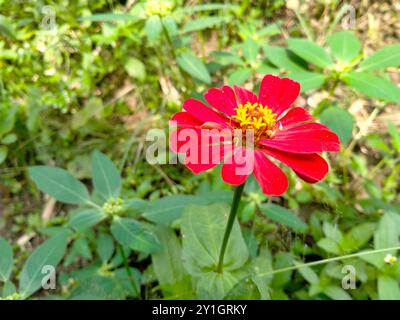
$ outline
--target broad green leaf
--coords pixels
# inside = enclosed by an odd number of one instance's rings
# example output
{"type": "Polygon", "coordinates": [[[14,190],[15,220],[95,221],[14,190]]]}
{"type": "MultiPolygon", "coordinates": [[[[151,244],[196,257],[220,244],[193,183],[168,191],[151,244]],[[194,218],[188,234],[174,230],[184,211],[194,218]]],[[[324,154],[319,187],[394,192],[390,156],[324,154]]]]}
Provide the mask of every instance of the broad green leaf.
{"type": "Polygon", "coordinates": [[[8,147],[6,146],[1,146],[0,144],[0,164],[4,162],[6,160],[8,153],[8,147]]]}
{"type": "MultiPolygon", "coordinates": [[[[181,228],[183,240],[183,259],[186,269],[193,275],[201,273],[205,270],[215,270],[218,263],[220,251],[224,233],[226,227],[229,208],[227,205],[221,203],[207,206],[191,205],[184,212],[181,223],[181,228]]],[[[249,254],[240,230],[239,224],[235,220],[226,251],[224,261],[224,270],[229,271],[234,270],[239,268],[247,261],[249,254]]]]}
{"type": "Polygon", "coordinates": [[[261,296],[260,298],[264,300],[271,300],[270,291],[270,286],[273,276],[265,274],[273,270],[272,265],[271,256],[266,256],[262,251],[259,256],[254,258],[252,261],[251,272],[251,279],[255,284],[261,296]]]}
{"type": "Polygon", "coordinates": [[[65,170],[59,168],[48,166],[34,166],[29,168],[29,172],[30,176],[37,186],[41,191],[48,194],[58,200],[65,203],[72,204],[82,204],[90,201],[89,194],[84,184],[75,178],[65,170]]]}
{"type": "Polygon", "coordinates": [[[263,48],[266,56],[273,64],[280,68],[283,68],[288,71],[295,72],[293,73],[300,72],[305,72],[305,68],[304,63],[302,64],[299,58],[295,55],[288,49],[275,46],[270,46],[268,45],[263,48]]]}
{"type": "Polygon", "coordinates": [[[369,71],[381,69],[385,69],[389,67],[396,67],[400,65],[400,44],[395,44],[393,45],[389,45],[377,51],[373,54],[366,58],[359,66],[358,71],[369,71]]]}
{"type": "Polygon", "coordinates": [[[19,285],[19,292],[23,298],[27,298],[35,292],[41,288],[43,276],[48,275],[45,271],[44,266],[51,266],[56,268],[59,263],[64,256],[68,241],[68,237],[67,233],[62,233],[47,240],[35,249],[26,261],[21,271],[19,285]]]}
{"type": "Polygon", "coordinates": [[[376,223],[363,223],[353,227],[350,231],[345,234],[339,244],[342,249],[347,253],[355,251],[363,247],[372,237],[376,227],[376,223]]]}
{"type": "MultiPolygon", "coordinates": [[[[397,222],[394,215],[389,213],[385,213],[381,218],[378,224],[378,226],[374,234],[374,249],[383,249],[398,246],[399,240],[399,231],[397,226],[397,222]]],[[[386,265],[384,259],[387,254],[395,255],[397,251],[389,251],[387,252],[377,253],[369,255],[362,256],[362,259],[368,262],[381,269],[386,265]]]]}
{"type": "Polygon", "coordinates": [[[220,300],[224,298],[232,289],[232,288],[248,275],[243,271],[242,269],[230,271],[226,270],[222,273],[212,272],[209,271],[201,273],[196,279],[196,299],[216,300],[220,300]]]}
{"type": "Polygon", "coordinates": [[[361,48],[361,43],[357,37],[351,32],[347,31],[342,31],[335,33],[328,37],[327,41],[332,53],[337,60],[344,62],[349,62],[359,55],[361,48]]]}
{"type": "Polygon", "coordinates": [[[382,274],[378,276],[378,295],[380,300],[400,300],[400,290],[398,280],[388,275],[386,275],[382,274]]]}
{"type": "Polygon", "coordinates": [[[131,214],[136,215],[134,214],[144,213],[149,206],[149,203],[146,201],[142,199],[138,198],[131,198],[133,199],[125,200],[123,206],[125,211],[126,211],[131,214]]]}
{"type": "Polygon", "coordinates": [[[322,292],[326,294],[329,297],[334,300],[352,300],[351,296],[342,288],[338,286],[333,285],[329,285],[324,287],[323,286],[322,292]]]}
{"type": "Polygon", "coordinates": [[[200,204],[206,202],[199,197],[188,195],[175,195],[161,198],[150,203],[143,213],[144,217],[149,220],[156,223],[167,224],[172,222],[180,218],[186,206],[195,203],[200,204]]]}
{"type": "Polygon", "coordinates": [[[225,295],[224,300],[260,300],[261,297],[258,288],[254,282],[251,278],[246,277],[241,280],[225,295]]]}
{"type": "Polygon", "coordinates": [[[242,45],[243,55],[247,62],[251,63],[255,63],[257,60],[257,56],[259,51],[259,47],[258,43],[251,39],[247,39],[242,45]]]}
{"type": "Polygon", "coordinates": [[[124,67],[129,76],[135,79],[141,80],[142,82],[145,78],[146,76],[146,69],[144,63],[138,59],[134,58],[128,58],[125,63],[124,67]]]}
{"type": "Polygon", "coordinates": [[[243,65],[244,62],[242,60],[239,56],[230,52],[218,51],[213,51],[211,54],[215,59],[216,62],[224,66],[231,65],[243,65]]]}
{"type": "MultiPolygon", "coordinates": [[[[301,266],[303,267],[299,267],[298,271],[303,277],[306,280],[311,284],[318,285],[320,281],[318,276],[314,271],[314,270],[307,266],[301,266]]],[[[296,261],[293,263],[297,266],[301,265],[302,263],[296,261]]]]}
{"type": "Polygon", "coordinates": [[[162,24],[159,16],[155,15],[153,15],[146,20],[144,29],[147,36],[150,42],[155,42],[160,37],[162,30],[162,24]]]}
{"type": "Polygon", "coordinates": [[[107,263],[111,258],[115,250],[114,243],[112,237],[107,234],[101,233],[103,234],[100,234],[96,242],[96,251],[98,255],[103,263],[107,263]]]}
{"type": "Polygon", "coordinates": [[[341,254],[341,250],[337,242],[332,239],[328,238],[321,238],[317,243],[318,246],[327,252],[330,253],[337,255],[341,254]]]}
{"type": "Polygon", "coordinates": [[[289,49],[297,55],[308,62],[319,67],[324,68],[331,66],[333,64],[332,60],[329,55],[322,47],[315,43],[306,39],[302,39],[290,38],[287,40],[289,49]]]}
{"type": "Polygon", "coordinates": [[[337,224],[333,225],[326,221],[324,221],[323,226],[323,231],[326,237],[331,239],[335,241],[336,242],[340,242],[343,236],[337,224]]]}
{"type": "Polygon", "coordinates": [[[191,53],[181,53],[177,58],[177,62],[180,67],[189,74],[196,79],[208,84],[211,83],[211,78],[207,69],[202,61],[191,53]]]}
{"type": "Polygon", "coordinates": [[[366,73],[362,72],[352,72],[352,73],[343,74],[342,78],[345,82],[348,85],[360,92],[370,97],[381,99],[388,102],[394,102],[398,103],[400,100],[400,88],[388,80],[383,78],[366,73]]]}
{"type": "Polygon", "coordinates": [[[92,178],[95,189],[100,193],[106,197],[106,199],[113,197],[118,197],[120,193],[121,189],[121,178],[120,174],[118,170],[112,161],[107,158],[104,154],[96,150],[92,155],[92,178]]]}
{"type": "Polygon", "coordinates": [[[234,85],[239,85],[244,83],[249,79],[252,74],[252,70],[248,68],[239,68],[229,75],[228,82],[231,86],[234,85]]]}
{"type": "Polygon", "coordinates": [[[78,18],[79,21],[89,21],[104,22],[125,21],[136,21],[141,20],[141,19],[132,15],[123,13],[103,13],[99,14],[96,14],[88,16],[86,16],[78,18]]]}
{"type": "Polygon", "coordinates": [[[2,290],[1,295],[3,298],[6,298],[16,293],[17,291],[17,290],[13,282],[11,281],[6,281],[3,286],[2,290]]]}
{"type": "Polygon", "coordinates": [[[180,242],[173,229],[159,226],[156,230],[156,236],[160,239],[161,249],[157,252],[152,254],[152,261],[155,273],[163,291],[164,297],[168,298],[170,297],[174,299],[181,299],[194,298],[194,288],[192,288],[191,280],[183,266],[182,259],[182,251],[180,242]]]}
{"type": "Polygon", "coordinates": [[[259,207],[262,213],[275,222],[282,224],[292,229],[297,232],[305,232],[308,228],[306,223],[293,213],[286,209],[276,204],[268,203],[269,204],[264,204],[259,207]]]}
{"type": "Polygon", "coordinates": [[[68,223],[68,226],[77,230],[83,230],[92,227],[97,224],[103,220],[107,217],[104,213],[94,208],[89,208],[91,209],[86,209],[79,212],[71,216],[71,217],[68,223]]]}
{"type": "Polygon", "coordinates": [[[112,223],[111,228],[111,232],[117,241],[124,246],[134,250],[146,253],[152,253],[160,249],[160,244],[154,233],[147,229],[140,223],[135,220],[128,218],[123,218],[115,217],[112,223]]]}
{"type": "Polygon", "coordinates": [[[198,31],[218,26],[228,20],[228,17],[222,16],[205,16],[194,20],[189,20],[189,22],[183,27],[182,32],[183,33],[187,33],[195,31],[198,31]]]}
{"type": "Polygon", "coordinates": [[[0,15],[0,33],[9,38],[14,38],[14,29],[12,24],[9,19],[5,16],[4,15],[0,15]]]}
{"type": "Polygon", "coordinates": [[[5,239],[0,236],[0,281],[5,282],[9,279],[12,270],[13,264],[13,251],[11,246],[5,239]]]}
{"type": "Polygon", "coordinates": [[[301,92],[306,92],[315,89],[319,88],[324,84],[325,80],[326,79],[324,75],[319,73],[313,72],[293,72],[289,74],[289,77],[293,79],[294,80],[299,82],[301,87],[301,92]]]}
{"type": "Polygon", "coordinates": [[[320,115],[320,122],[329,127],[333,132],[337,134],[342,144],[346,144],[351,140],[354,122],[353,115],[346,110],[339,107],[327,107],[320,115]]]}

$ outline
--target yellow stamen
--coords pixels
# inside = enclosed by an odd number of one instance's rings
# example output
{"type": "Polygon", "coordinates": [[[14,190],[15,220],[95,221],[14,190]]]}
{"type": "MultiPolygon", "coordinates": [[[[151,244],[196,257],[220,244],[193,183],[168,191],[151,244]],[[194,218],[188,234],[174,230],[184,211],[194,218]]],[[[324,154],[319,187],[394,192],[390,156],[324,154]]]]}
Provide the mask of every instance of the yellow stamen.
{"type": "Polygon", "coordinates": [[[248,102],[245,104],[239,104],[238,108],[235,108],[236,114],[230,118],[237,123],[241,129],[251,129],[255,130],[255,135],[258,137],[267,136],[271,135],[276,124],[276,116],[268,106],[263,106],[258,103],[252,103],[248,102]]]}

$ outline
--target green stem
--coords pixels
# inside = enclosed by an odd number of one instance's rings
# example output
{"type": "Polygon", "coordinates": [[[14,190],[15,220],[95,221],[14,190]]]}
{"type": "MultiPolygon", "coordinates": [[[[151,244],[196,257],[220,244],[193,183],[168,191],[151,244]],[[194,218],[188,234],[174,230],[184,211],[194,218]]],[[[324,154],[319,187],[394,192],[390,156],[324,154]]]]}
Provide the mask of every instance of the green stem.
{"type": "Polygon", "coordinates": [[[120,253],[123,260],[124,266],[126,271],[131,285],[133,289],[137,289],[131,270],[130,270],[128,261],[124,250],[122,245],[119,245],[120,253]]]}
{"type": "Polygon", "coordinates": [[[224,257],[226,250],[228,242],[233,225],[237,212],[237,211],[243,191],[245,184],[245,182],[237,187],[236,188],[234,193],[233,200],[230,213],[225,231],[224,237],[222,242],[217,270],[218,274],[223,272],[223,267],[224,257]]]}
{"type": "Polygon", "coordinates": [[[398,247],[393,247],[381,249],[372,250],[360,252],[352,254],[335,257],[307,263],[299,264],[289,267],[274,270],[264,273],[259,274],[258,277],[262,277],[276,274],[295,270],[300,269],[304,267],[309,267],[327,263],[337,261],[353,258],[356,258],[362,256],[379,253],[382,253],[390,251],[399,250],[400,246],[396,246],[398,247]]]}

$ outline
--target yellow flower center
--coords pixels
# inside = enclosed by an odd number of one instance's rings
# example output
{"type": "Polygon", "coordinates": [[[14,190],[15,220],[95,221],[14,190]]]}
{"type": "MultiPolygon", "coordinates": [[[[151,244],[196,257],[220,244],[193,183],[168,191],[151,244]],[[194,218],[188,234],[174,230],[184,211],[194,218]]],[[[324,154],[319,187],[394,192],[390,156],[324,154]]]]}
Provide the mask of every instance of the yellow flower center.
{"type": "Polygon", "coordinates": [[[255,134],[255,138],[267,137],[271,136],[276,125],[276,119],[277,115],[268,107],[262,105],[258,103],[252,103],[248,102],[245,104],[239,104],[239,107],[234,109],[237,113],[230,118],[237,123],[242,130],[253,129],[255,134]]]}

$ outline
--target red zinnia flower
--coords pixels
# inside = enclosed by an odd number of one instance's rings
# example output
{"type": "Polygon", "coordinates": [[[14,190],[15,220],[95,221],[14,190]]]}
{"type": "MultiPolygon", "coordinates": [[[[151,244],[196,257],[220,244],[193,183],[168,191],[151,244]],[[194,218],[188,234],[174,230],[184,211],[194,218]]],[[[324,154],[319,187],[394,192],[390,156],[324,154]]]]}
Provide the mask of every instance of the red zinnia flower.
{"type": "Polygon", "coordinates": [[[328,171],[328,164],[318,153],[325,151],[339,151],[340,143],[337,135],[324,125],[315,122],[312,116],[302,107],[289,108],[299,95],[300,87],[299,83],[287,78],[281,78],[268,74],[262,80],[258,97],[253,93],[239,86],[216,88],[212,88],[205,93],[204,97],[211,107],[195,99],[187,99],[182,106],[185,111],[176,113],[171,119],[179,128],[170,135],[170,148],[177,153],[186,153],[185,165],[196,174],[212,168],[223,161],[221,172],[222,178],[227,184],[238,185],[243,183],[252,172],[266,195],[282,195],[288,187],[288,180],[283,172],[270,158],[274,158],[288,166],[304,181],[314,183],[323,179],[328,171]],[[245,132],[252,131],[251,141],[252,145],[248,146],[249,138],[245,132]]]}

